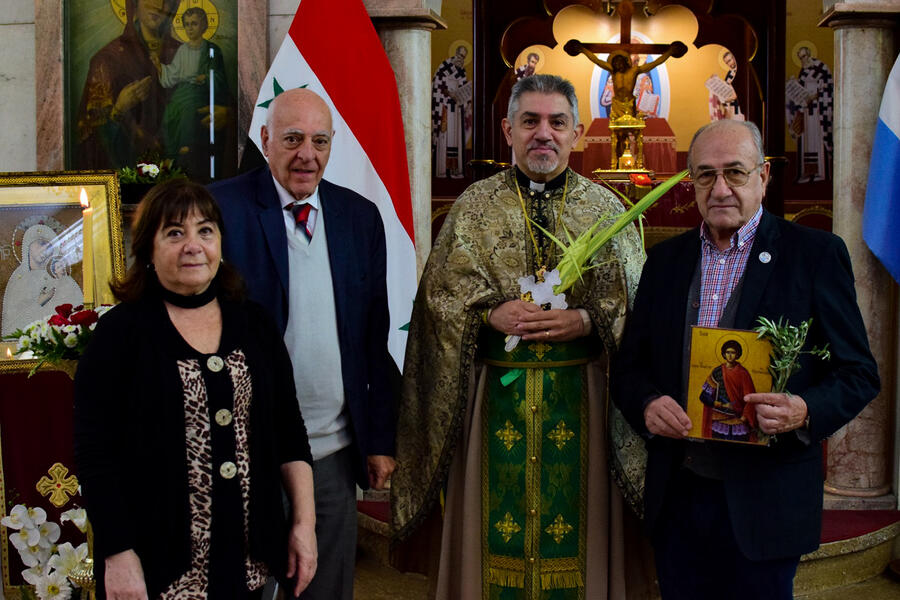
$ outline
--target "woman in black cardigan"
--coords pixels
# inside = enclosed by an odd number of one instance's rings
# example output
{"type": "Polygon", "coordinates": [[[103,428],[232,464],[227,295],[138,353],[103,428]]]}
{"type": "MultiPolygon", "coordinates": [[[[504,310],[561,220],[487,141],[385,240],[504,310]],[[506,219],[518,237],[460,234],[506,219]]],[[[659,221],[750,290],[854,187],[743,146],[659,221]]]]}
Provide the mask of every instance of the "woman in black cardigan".
{"type": "Polygon", "coordinates": [[[216,203],[203,187],[182,180],[157,185],[142,201],[134,227],[133,254],[135,261],[124,282],[112,287],[121,303],[103,316],[79,365],[75,381],[75,453],[82,493],[94,531],[98,589],[109,598],[257,599],[268,576],[293,578],[294,594],[304,589],[316,570],[315,512],[308,440],[296,397],[289,357],[273,322],[260,306],[243,300],[243,285],[237,273],[221,260],[222,219],[216,203]],[[282,485],[291,503],[291,514],[286,518],[282,501],[282,485]]]}

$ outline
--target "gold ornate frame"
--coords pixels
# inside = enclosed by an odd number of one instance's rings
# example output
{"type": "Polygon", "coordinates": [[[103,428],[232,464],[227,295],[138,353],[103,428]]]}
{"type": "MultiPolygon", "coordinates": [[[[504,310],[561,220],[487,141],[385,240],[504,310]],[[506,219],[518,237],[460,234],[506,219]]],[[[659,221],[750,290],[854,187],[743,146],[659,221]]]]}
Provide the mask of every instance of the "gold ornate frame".
{"type": "MultiPolygon", "coordinates": [[[[73,262],[82,276],[81,289],[93,291],[94,304],[114,303],[108,283],[124,278],[125,267],[118,178],[114,171],[83,172],[12,173],[0,173],[0,257],[4,258],[0,267],[0,298],[6,300],[6,290],[10,277],[17,269],[15,262],[20,259],[26,225],[47,223],[58,236],[52,241],[60,246],[60,256],[83,258],[85,251],[85,237],[83,228],[85,216],[80,198],[83,189],[92,210],[90,231],[92,275],[84,282],[84,263],[73,262]],[[20,240],[17,235],[19,230],[23,232],[20,240]]],[[[10,354],[15,350],[14,343],[4,342],[0,347],[0,373],[28,371],[34,366],[34,361],[13,359],[10,354]]],[[[53,313],[55,305],[52,296],[46,307],[47,316],[53,313]]],[[[68,272],[64,277],[72,277],[68,272]]]]}

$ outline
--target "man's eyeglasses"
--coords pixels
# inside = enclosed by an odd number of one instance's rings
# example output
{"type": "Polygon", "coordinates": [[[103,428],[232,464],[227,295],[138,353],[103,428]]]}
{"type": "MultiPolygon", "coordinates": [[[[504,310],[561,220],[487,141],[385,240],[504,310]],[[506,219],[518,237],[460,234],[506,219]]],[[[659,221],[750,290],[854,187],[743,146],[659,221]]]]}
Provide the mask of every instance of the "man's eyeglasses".
{"type": "Polygon", "coordinates": [[[747,183],[751,174],[767,163],[763,162],[758,165],[749,171],[741,167],[727,167],[720,169],[713,169],[701,171],[693,176],[693,182],[695,187],[699,189],[707,189],[714,186],[720,173],[728,186],[732,188],[741,187],[747,183]]]}

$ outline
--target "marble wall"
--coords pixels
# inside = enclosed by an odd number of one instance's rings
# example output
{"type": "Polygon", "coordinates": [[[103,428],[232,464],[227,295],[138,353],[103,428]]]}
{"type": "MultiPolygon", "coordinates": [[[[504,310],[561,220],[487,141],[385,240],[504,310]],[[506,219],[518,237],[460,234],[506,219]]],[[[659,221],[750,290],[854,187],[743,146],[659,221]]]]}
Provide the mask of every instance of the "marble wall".
{"type": "Polygon", "coordinates": [[[34,3],[20,0],[0,0],[0,70],[0,147],[0,171],[30,171],[36,169],[36,129],[35,44],[34,3]]]}
{"type": "Polygon", "coordinates": [[[299,4],[299,0],[269,0],[268,23],[269,30],[268,43],[269,60],[274,57],[281,45],[288,31],[299,4]]]}

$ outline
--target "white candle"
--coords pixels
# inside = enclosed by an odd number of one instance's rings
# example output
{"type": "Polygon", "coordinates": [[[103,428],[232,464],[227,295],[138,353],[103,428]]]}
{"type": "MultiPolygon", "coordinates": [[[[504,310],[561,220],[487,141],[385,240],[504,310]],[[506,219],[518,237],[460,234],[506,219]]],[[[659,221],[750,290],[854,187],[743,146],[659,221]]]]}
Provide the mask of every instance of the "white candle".
{"type": "Polygon", "coordinates": [[[85,308],[93,308],[94,302],[94,275],[93,252],[93,231],[92,214],[93,210],[89,202],[86,190],[82,187],[80,195],[80,202],[83,207],[83,248],[82,269],[83,275],[82,279],[83,297],[85,308]]]}

